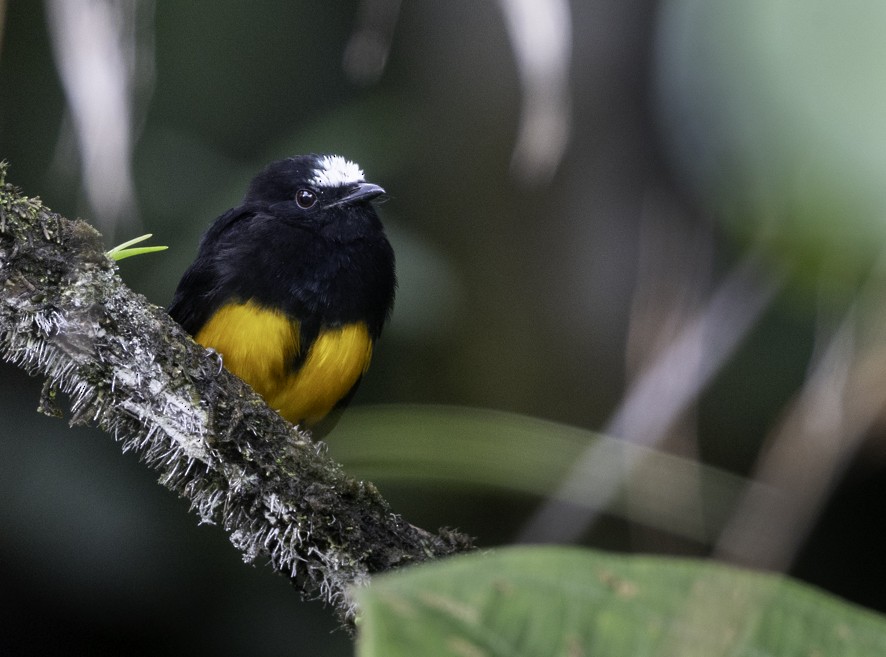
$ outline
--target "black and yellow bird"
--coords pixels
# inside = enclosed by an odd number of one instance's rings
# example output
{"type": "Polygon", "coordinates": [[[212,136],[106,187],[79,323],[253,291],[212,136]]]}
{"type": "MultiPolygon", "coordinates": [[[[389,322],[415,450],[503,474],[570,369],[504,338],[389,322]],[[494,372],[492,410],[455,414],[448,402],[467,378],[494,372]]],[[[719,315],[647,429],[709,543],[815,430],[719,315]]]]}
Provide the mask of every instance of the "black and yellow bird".
{"type": "Polygon", "coordinates": [[[199,343],[218,352],[225,367],[251,385],[283,417],[320,435],[328,431],[368,368],[374,346],[392,309],[396,284],[394,255],[372,203],[386,192],[379,186],[365,181],[362,170],[354,163],[336,155],[306,155],[272,162],[253,179],[241,204],[218,217],[203,236],[196,259],[182,277],[168,311],[199,343]]]}

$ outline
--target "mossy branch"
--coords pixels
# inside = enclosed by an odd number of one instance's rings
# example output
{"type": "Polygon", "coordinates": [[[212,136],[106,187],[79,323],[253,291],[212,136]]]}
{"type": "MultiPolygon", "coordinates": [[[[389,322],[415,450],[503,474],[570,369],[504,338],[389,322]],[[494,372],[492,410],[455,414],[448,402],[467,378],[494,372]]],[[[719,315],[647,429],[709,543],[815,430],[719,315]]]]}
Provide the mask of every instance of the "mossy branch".
{"type": "Polygon", "coordinates": [[[220,367],[219,358],[198,345],[162,310],[128,288],[118,277],[116,264],[106,255],[98,233],[82,220],[72,221],[50,211],[38,198],[27,198],[5,181],[6,165],[0,163],[0,356],[34,375],[47,378],[40,410],[59,414],[53,398],[57,389],[71,397],[71,425],[92,424],[113,435],[125,451],[137,451],[145,462],[160,473],[160,483],[189,500],[202,522],[221,524],[248,563],[265,557],[304,594],[320,597],[334,606],[344,621],[352,622],[357,611],[351,591],[376,573],[470,549],[469,538],[443,529],[437,535],[417,528],[396,515],[371,483],[354,480],[326,455],[323,443],[315,443],[275,413],[244,383],[220,367]]]}

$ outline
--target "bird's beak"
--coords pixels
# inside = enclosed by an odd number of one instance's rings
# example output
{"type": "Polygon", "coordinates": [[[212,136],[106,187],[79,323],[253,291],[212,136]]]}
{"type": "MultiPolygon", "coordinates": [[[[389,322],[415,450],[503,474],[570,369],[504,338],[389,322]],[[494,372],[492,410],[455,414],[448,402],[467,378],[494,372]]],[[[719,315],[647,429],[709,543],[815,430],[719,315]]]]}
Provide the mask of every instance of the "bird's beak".
{"type": "Polygon", "coordinates": [[[385,190],[377,184],[365,183],[358,183],[351,191],[341,198],[328,205],[327,207],[332,207],[340,205],[353,203],[358,201],[367,202],[377,198],[385,194],[385,190]]]}

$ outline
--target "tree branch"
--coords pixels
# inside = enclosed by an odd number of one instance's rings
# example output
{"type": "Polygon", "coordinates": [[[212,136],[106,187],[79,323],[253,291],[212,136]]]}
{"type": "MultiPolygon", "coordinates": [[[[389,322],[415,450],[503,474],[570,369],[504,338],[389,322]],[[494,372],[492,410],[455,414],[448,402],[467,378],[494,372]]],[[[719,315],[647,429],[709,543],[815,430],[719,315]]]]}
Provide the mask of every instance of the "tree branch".
{"type": "Polygon", "coordinates": [[[221,524],[248,563],[265,556],[275,569],[290,579],[303,594],[319,597],[333,605],[345,622],[352,622],[357,611],[350,588],[366,584],[374,573],[471,549],[468,537],[445,529],[435,535],[414,526],[395,514],[371,483],[351,479],[325,454],[325,444],[314,442],[274,412],[245,383],[221,368],[220,359],[194,342],[166,313],[123,285],[114,263],[105,255],[99,234],[82,220],[72,221],[50,211],[38,198],[27,198],[5,181],[6,163],[0,164],[0,355],[34,375],[47,377],[40,410],[61,415],[53,399],[57,389],[71,397],[70,424],[92,424],[113,435],[125,451],[136,451],[147,464],[159,472],[162,484],[190,501],[201,522],[221,524]]]}

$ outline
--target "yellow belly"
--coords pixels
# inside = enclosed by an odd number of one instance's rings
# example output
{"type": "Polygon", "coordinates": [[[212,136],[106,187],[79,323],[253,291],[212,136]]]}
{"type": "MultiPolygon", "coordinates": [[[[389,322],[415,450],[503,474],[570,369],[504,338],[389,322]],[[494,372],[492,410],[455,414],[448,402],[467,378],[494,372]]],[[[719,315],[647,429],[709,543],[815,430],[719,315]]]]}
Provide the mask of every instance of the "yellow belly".
{"type": "Polygon", "coordinates": [[[299,322],[289,319],[284,313],[250,302],[229,304],[219,309],[194,337],[197,342],[220,353],[225,367],[251,385],[274,409],[291,422],[311,426],[322,420],[353,387],[368,368],[372,352],[372,342],[365,324],[357,323],[322,329],[297,370],[292,370],[292,364],[301,353],[299,322]]]}

